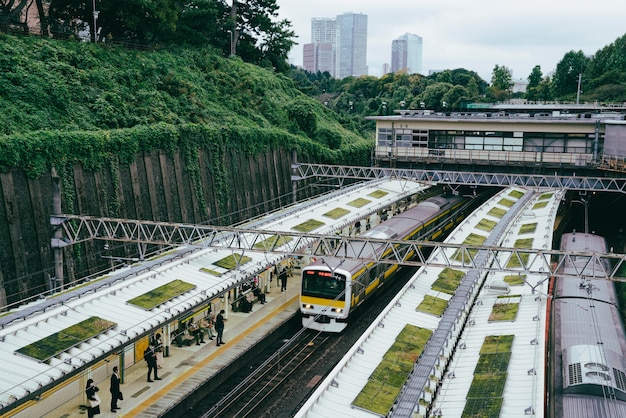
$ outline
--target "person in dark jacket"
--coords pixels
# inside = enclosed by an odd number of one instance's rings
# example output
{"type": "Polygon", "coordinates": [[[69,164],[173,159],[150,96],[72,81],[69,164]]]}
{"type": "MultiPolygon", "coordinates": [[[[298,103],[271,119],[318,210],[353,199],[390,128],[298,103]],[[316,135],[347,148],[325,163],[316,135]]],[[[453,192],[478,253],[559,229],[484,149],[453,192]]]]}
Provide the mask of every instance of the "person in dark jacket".
{"type": "Polygon", "coordinates": [[[116,365],[113,369],[113,373],[111,376],[110,382],[111,402],[111,411],[116,412],[118,408],[117,401],[122,399],[120,387],[120,378],[118,372],[118,368],[116,365]]]}
{"type": "Polygon", "coordinates": [[[280,273],[279,275],[279,279],[281,287],[281,292],[285,292],[287,289],[287,285],[288,273],[286,268],[283,268],[280,273]]]}
{"type": "Polygon", "coordinates": [[[219,346],[225,344],[223,341],[224,321],[226,321],[227,320],[223,316],[225,312],[222,308],[216,317],[215,323],[215,327],[217,332],[217,336],[216,345],[219,346]]]}
{"type": "Polygon", "coordinates": [[[87,409],[88,413],[88,418],[92,418],[96,415],[100,414],[100,399],[97,393],[99,389],[94,383],[93,379],[88,379],[87,381],[85,393],[89,404],[87,409]]]}
{"type": "Polygon", "coordinates": [[[151,372],[154,371],[154,380],[162,380],[158,377],[157,370],[157,366],[155,353],[153,343],[151,342],[148,347],[144,352],[144,358],[148,365],[148,369],[147,382],[154,382],[151,379],[151,372]]]}

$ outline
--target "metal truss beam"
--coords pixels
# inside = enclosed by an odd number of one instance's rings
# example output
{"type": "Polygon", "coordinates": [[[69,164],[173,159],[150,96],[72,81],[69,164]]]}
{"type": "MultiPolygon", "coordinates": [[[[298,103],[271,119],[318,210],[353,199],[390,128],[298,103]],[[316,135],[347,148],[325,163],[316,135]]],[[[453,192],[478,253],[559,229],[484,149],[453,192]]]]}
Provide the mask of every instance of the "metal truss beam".
{"type": "Polygon", "coordinates": [[[370,180],[384,178],[400,178],[428,183],[448,184],[453,185],[496,186],[508,187],[515,186],[534,188],[540,187],[583,191],[605,191],[626,193],[626,178],[591,177],[546,175],[495,173],[412,169],[372,167],[344,166],[299,163],[292,165],[293,174],[292,180],[296,181],[313,177],[349,178],[355,179],[370,180]]]}
{"type": "Polygon", "coordinates": [[[335,257],[345,259],[359,259],[366,262],[420,266],[445,267],[457,269],[478,269],[482,271],[505,271],[517,274],[535,274],[559,276],[593,276],[622,281],[626,279],[615,277],[626,260],[626,254],[603,254],[580,252],[569,252],[547,249],[525,249],[502,247],[492,247],[423,241],[382,240],[369,238],[289,232],[195,225],[81,216],[77,215],[61,215],[52,218],[52,223],[62,229],[64,236],[62,247],[94,239],[176,246],[195,246],[199,248],[226,248],[236,251],[268,252],[293,255],[304,255],[302,248],[308,248],[305,254],[315,257],[335,257]],[[480,250],[484,250],[491,261],[488,265],[479,265],[476,260],[480,250]],[[575,266],[568,274],[561,271],[564,265],[575,266]],[[581,266],[580,257],[586,257],[587,263],[581,266]],[[431,252],[436,255],[429,260],[431,252]],[[572,261],[578,257],[577,264],[572,261]]]}

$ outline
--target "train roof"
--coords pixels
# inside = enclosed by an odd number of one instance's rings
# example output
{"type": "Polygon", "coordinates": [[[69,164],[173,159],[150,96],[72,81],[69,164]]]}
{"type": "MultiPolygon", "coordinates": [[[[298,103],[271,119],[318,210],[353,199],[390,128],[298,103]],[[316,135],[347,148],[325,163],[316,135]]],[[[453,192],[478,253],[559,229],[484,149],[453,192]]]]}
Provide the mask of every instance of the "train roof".
{"type": "Polygon", "coordinates": [[[568,251],[577,252],[607,253],[606,241],[603,237],[592,233],[584,233],[573,231],[572,233],[563,233],[561,240],[561,249],[568,251]]]}

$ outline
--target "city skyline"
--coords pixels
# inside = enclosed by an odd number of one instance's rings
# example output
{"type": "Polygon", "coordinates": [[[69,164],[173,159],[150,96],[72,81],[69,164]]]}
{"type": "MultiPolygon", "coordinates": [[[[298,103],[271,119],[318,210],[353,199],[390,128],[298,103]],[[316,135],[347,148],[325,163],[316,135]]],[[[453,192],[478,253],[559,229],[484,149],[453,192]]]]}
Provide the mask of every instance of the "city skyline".
{"type": "Polygon", "coordinates": [[[311,19],[315,17],[334,16],[350,11],[368,15],[367,63],[369,75],[381,76],[384,63],[390,64],[392,41],[405,33],[417,34],[424,39],[422,72],[426,75],[432,70],[463,68],[477,72],[488,83],[495,65],[503,65],[510,69],[514,78],[527,78],[535,65],[540,65],[544,75],[552,71],[567,52],[580,50],[590,56],[625,34],[621,13],[615,12],[623,9],[623,4],[615,0],[599,0],[590,7],[572,7],[571,2],[556,0],[548,3],[537,0],[504,5],[494,0],[480,0],[470,3],[442,0],[438,2],[424,3],[411,0],[392,0],[387,3],[320,0],[308,3],[294,0],[277,0],[278,18],[290,20],[298,43],[289,54],[290,63],[302,66],[302,45],[311,42],[310,31],[311,19]]]}
{"type": "Polygon", "coordinates": [[[311,19],[311,43],[303,44],[303,67],[309,72],[329,72],[333,77],[340,78],[351,76],[368,75],[367,60],[367,14],[346,12],[335,17],[316,17],[311,19]]]}

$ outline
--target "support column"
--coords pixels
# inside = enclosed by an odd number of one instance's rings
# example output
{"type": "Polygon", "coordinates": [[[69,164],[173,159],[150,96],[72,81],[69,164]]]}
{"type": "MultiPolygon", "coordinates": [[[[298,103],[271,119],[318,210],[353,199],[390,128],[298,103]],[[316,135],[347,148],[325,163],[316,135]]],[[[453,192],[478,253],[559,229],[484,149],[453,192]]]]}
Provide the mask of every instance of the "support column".
{"type": "MultiPolygon", "coordinates": [[[[59,292],[63,290],[64,286],[63,257],[63,245],[53,245],[54,263],[54,272],[55,274],[52,292],[59,292]]],[[[52,181],[53,213],[55,215],[61,215],[62,213],[60,178],[57,173],[55,167],[52,167],[51,172],[52,181]]],[[[57,226],[54,231],[54,241],[60,244],[62,236],[62,230],[57,226]]]]}

